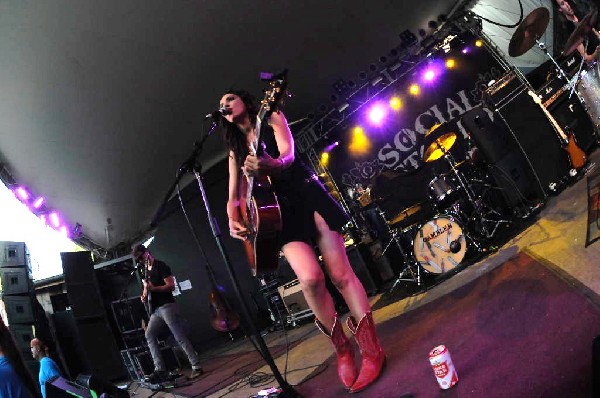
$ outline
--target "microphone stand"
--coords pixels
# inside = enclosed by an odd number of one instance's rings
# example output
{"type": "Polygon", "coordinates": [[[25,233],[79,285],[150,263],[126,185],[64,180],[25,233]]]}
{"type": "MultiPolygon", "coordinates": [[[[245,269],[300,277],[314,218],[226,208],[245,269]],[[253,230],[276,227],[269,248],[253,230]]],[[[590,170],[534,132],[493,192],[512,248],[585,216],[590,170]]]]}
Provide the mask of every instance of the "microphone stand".
{"type": "MultiPolygon", "coordinates": [[[[200,143],[196,142],[192,153],[179,170],[177,178],[171,190],[167,196],[167,201],[183,174],[190,171],[193,172],[197,181],[212,233],[227,270],[235,292],[241,307],[243,316],[250,327],[251,334],[257,344],[257,349],[267,363],[271,370],[282,391],[278,396],[284,398],[301,397],[287,382],[282,376],[277,367],[260,333],[253,322],[247,305],[241,290],[240,284],[234,271],[232,263],[223,245],[221,232],[216,220],[211,210],[210,206],[203,182],[202,169],[202,165],[196,158],[201,151],[204,143],[209,136],[216,130],[217,124],[213,121],[211,127],[200,143]]],[[[156,221],[166,204],[164,202],[153,220],[156,221]]],[[[197,245],[201,246],[197,237],[193,234],[197,245]]]]}

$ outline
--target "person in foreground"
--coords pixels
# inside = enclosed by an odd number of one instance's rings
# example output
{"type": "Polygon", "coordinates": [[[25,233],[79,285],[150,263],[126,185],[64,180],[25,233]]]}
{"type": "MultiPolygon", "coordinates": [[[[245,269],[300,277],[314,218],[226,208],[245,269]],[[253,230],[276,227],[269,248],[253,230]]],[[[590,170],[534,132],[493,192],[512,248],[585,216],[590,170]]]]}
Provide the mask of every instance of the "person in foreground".
{"type": "Polygon", "coordinates": [[[4,323],[2,317],[0,317],[0,397],[5,398],[18,398],[39,397],[40,395],[37,389],[35,381],[27,369],[22,356],[20,353],[11,333],[4,323]]]}
{"type": "Polygon", "coordinates": [[[175,288],[175,282],[170,267],[165,263],[154,258],[144,245],[138,245],[133,248],[132,255],[137,263],[143,265],[145,274],[143,281],[143,291],[141,297],[142,302],[147,303],[150,317],[145,335],[155,367],[154,372],[147,377],[148,381],[152,383],[165,381],[169,376],[157,340],[165,323],[177,342],[186,354],[192,367],[191,379],[200,375],[203,371],[200,365],[197,353],[186,335],[180,316],[178,307],[172,293],[175,288]]]}
{"type": "Polygon", "coordinates": [[[47,381],[57,376],[60,376],[60,372],[56,363],[48,355],[48,347],[42,341],[37,338],[33,338],[30,343],[31,351],[33,358],[40,362],[39,381],[41,391],[43,398],[46,398],[46,392],[45,385],[47,381]]]}
{"type": "Polygon", "coordinates": [[[284,115],[279,111],[272,113],[261,135],[265,150],[259,158],[249,151],[250,143],[255,141],[258,109],[252,96],[244,91],[231,90],[221,98],[220,107],[227,109],[221,120],[229,153],[229,193],[227,205],[230,233],[232,237],[243,240],[249,232],[240,213],[239,179],[244,176],[267,175],[271,178],[281,211],[283,227],[280,238],[281,249],[298,278],[307,302],[316,317],[315,323],[320,330],[330,338],[337,355],[339,377],[346,388],[353,392],[361,391],[375,381],[381,373],[385,360],[385,355],[376,332],[371,310],[364,287],[354,273],[347,257],[341,230],[348,221],[348,217],[315,176],[295,155],[293,138],[284,115]],[[353,347],[344,332],[334,306],[334,302],[325,285],[325,278],[313,248],[315,241],[323,257],[326,270],[334,284],[341,293],[351,312],[347,324],[358,345],[362,358],[360,371],[356,370],[353,347]]]}

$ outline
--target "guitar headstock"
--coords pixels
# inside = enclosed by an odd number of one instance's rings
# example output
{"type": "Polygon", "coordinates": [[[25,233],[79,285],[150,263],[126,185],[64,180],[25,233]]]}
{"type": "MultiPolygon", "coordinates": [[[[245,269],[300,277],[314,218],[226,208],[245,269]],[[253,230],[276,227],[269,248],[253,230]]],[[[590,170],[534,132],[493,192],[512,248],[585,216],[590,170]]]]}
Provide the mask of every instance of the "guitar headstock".
{"type": "Polygon", "coordinates": [[[265,118],[269,116],[272,112],[276,111],[280,104],[280,102],[287,88],[287,69],[276,75],[271,76],[268,80],[269,80],[268,86],[263,97],[258,115],[259,119],[263,120],[265,118]]]}

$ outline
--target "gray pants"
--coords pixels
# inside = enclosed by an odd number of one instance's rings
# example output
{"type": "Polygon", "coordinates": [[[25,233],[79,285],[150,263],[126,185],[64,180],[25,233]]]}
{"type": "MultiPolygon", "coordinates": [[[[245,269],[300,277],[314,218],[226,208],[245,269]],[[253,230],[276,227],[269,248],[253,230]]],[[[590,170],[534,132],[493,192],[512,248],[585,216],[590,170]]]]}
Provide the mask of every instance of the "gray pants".
{"type": "Polygon", "coordinates": [[[191,343],[187,337],[180,318],[179,309],[176,303],[169,303],[161,306],[155,310],[151,316],[146,330],[145,335],[150,351],[154,363],[155,371],[167,371],[160,351],[157,339],[165,325],[168,327],[177,342],[185,352],[192,367],[199,367],[199,361],[198,356],[191,343]]]}

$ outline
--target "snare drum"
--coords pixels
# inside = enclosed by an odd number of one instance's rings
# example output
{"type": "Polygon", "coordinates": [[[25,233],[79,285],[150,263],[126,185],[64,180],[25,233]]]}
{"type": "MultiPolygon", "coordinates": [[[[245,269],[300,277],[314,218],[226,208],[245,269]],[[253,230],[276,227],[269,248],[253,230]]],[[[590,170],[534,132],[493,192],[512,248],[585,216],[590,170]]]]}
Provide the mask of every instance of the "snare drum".
{"type": "Polygon", "coordinates": [[[453,216],[449,215],[439,215],[422,225],[416,233],[413,243],[413,252],[416,259],[423,268],[430,273],[441,274],[449,271],[458,266],[464,258],[467,250],[466,240],[462,228],[453,216]]]}
{"type": "Polygon", "coordinates": [[[443,175],[437,176],[432,179],[429,184],[429,197],[432,201],[438,205],[443,206],[449,202],[453,192],[457,191],[458,186],[455,182],[454,176],[449,174],[447,175],[443,175]]]}

